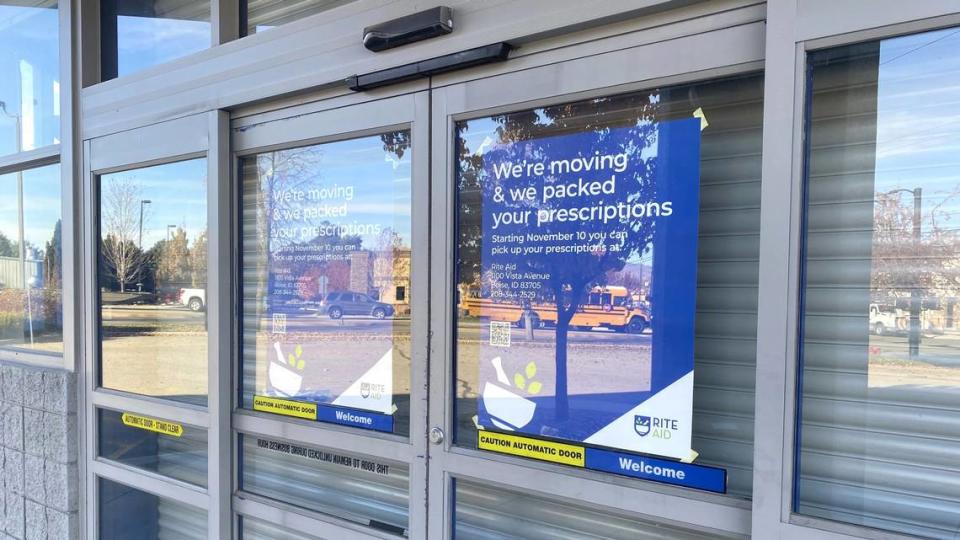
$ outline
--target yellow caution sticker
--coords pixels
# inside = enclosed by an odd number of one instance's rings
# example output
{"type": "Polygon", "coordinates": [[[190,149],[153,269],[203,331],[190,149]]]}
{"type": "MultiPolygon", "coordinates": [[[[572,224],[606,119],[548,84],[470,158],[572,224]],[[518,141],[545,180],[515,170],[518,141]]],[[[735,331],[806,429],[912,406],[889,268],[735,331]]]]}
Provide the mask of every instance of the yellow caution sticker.
{"type": "Polygon", "coordinates": [[[137,415],[129,413],[123,413],[121,418],[124,425],[136,428],[176,437],[181,437],[183,433],[183,425],[154,418],[137,415]]]}
{"type": "Polygon", "coordinates": [[[585,447],[530,438],[487,431],[479,431],[478,445],[480,449],[530,458],[545,461],[581,467],[585,467],[585,447]]]}
{"type": "Polygon", "coordinates": [[[314,403],[296,401],[264,396],[254,395],[253,406],[254,410],[276,414],[312,420],[317,420],[317,405],[314,403]]]}

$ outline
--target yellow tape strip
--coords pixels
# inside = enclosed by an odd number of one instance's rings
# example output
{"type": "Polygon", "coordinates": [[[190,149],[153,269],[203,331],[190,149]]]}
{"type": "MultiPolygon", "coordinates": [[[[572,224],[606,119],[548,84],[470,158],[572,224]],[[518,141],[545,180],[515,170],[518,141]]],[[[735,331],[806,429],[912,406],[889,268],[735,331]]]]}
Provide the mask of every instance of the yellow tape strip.
{"type": "Polygon", "coordinates": [[[483,450],[487,450],[545,461],[581,467],[585,466],[585,447],[547,441],[531,438],[486,431],[479,431],[478,447],[483,450]]]}
{"type": "Polygon", "coordinates": [[[180,424],[143,416],[127,413],[122,413],[122,423],[127,426],[177,437],[181,437],[183,433],[183,426],[180,424]]]}
{"type": "Polygon", "coordinates": [[[317,405],[314,403],[310,403],[256,395],[255,394],[253,404],[254,410],[276,414],[306,419],[313,420],[317,420],[317,405]]]}

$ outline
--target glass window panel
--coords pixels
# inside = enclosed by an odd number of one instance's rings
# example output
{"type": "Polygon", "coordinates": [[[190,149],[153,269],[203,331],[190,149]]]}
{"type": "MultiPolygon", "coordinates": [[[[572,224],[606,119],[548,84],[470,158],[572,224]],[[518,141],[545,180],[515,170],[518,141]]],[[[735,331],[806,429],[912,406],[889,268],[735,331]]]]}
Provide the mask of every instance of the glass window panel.
{"type": "Polygon", "coordinates": [[[960,525],[960,471],[956,461],[960,445],[960,347],[956,317],[960,261],[960,177],[960,116],[955,105],[960,99],[960,29],[954,28],[814,52],[810,56],[806,215],[801,354],[802,384],[796,510],[809,515],[932,538],[955,538],[960,525]]]}
{"type": "Polygon", "coordinates": [[[63,349],[62,320],[62,278],[60,174],[59,164],[0,176],[0,347],[28,348],[39,351],[60,353],[63,349]],[[23,200],[22,211],[19,203],[21,189],[23,200]]]}
{"type": "Polygon", "coordinates": [[[147,493],[125,485],[99,478],[99,540],[203,540],[207,538],[207,516],[205,512],[197,508],[147,493]]]}
{"type": "Polygon", "coordinates": [[[405,435],[409,432],[410,368],[411,157],[409,131],[398,132],[260,154],[242,161],[243,322],[242,339],[244,405],[258,410],[405,435]],[[404,287],[401,299],[396,294],[398,287],[404,287]]]}
{"type": "Polygon", "coordinates": [[[210,2],[199,0],[101,0],[101,71],[102,81],[129,74],[209,48],[211,44],[210,2]]]}
{"type": "MultiPolygon", "coordinates": [[[[457,122],[457,261],[456,444],[476,449],[478,442],[479,401],[485,382],[493,381],[535,405],[529,423],[544,426],[539,435],[557,438],[560,429],[577,428],[554,415],[557,343],[555,296],[492,301],[491,277],[481,274],[484,206],[481,185],[484,153],[498,147],[524,148],[516,143],[532,141],[525,154],[536,162],[538,142],[561,136],[595,136],[599,141],[611,130],[703,116],[707,123],[700,135],[699,233],[697,241],[692,449],[700,454],[694,463],[727,469],[729,494],[748,499],[752,492],[752,469],[762,123],[762,76],[752,75],[583,101],[457,122]],[[493,348],[490,339],[494,322],[500,323],[497,344],[509,343],[509,347],[493,348]],[[497,374],[491,360],[500,358],[503,378],[497,374]],[[527,307],[533,324],[526,325],[527,307]]],[[[569,399],[594,399],[601,387],[610,389],[607,395],[641,391],[650,376],[650,347],[657,324],[630,327],[626,315],[651,313],[651,283],[654,267],[646,254],[628,259],[620,270],[614,269],[584,282],[583,304],[571,320],[567,334],[569,399]]],[[[562,267],[580,269],[580,261],[562,267]]],[[[593,431],[604,426],[583,424],[593,431]]]]}
{"type": "Polygon", "coordinates": [[[355,0],[292,0],[284,2],[277,2],[273,0],[243,0],[242,5],[246,19],[245,29],[246,35],[250,35],[262,32],[290,22],[294,21],[350,3],[355,0]]]}
{"type": "Polygon", "coordinates": [[[721,537],[638,519],[626,517],[621,513],[612,513],[577,505],[560,499],[534,496],[529,492],[519,492],[455,478],[455,510],[454,535],[457,540],[522,540],[527,539],[602,540],[700,540],[721,537]]]}
{"type": "Polygon", "coordinates": [[[241,540],[324,540],[319,537],[298,532],[273,524],[247,517],[241,517],[241,540]]]}
{"type": "Polygon", "coordinates": [[[59,41],[58,4],[55,0],[40,0],[27,2],[12,0],[0,0],[0,156],[59,143],[60,115],[59,41]]]}
{"type": "Polygon", "coordinates": [[[101,358],[100,363],[101,384],[106,388],[204,405],[207,393],[207,337],[206,320],[207,228],[206,159],[196,159],[100,176],[99,210],[100,222],[99,268],[101,358]]]}
{"type": "Polygon", "coordinates": [[[337,450],[311,447],[297,443],[249,436],[242,436],[242,489],[294,505],[329,514],[375,528],[399,534],[407,534],[409,504],[409,469],[407,465],[361,455],[349,455],[337,450]]]}
{"type": "Polygon", "coordinates": [[[207,487],[207,433],[205,429],[180,424],[149,416],[99,409],[98,452],[101,457],[201,486],[207,487]]]}

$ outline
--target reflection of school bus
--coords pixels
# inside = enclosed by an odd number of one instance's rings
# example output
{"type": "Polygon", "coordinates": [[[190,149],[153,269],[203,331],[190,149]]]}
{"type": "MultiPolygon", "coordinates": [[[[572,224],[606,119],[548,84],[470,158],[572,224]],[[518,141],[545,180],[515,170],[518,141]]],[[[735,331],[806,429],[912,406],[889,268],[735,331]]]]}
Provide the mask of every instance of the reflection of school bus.
{"type": "MultiPolygon", "coordinates": [[[[641,333],[650,327],[651,321],[648,309],[637,302],[625,287],[619,286],[593,287],[569,323],[572,328],[578,330],[590,330],[594,328],[609,328],[619,332],[641,333]]],[[[465,315],[503,322],[509,322],[522,328],[525,324],[524,305],[507,301],[500,302],[487,298],[481,298],[468,295],[461,302],[460,308],[465,315]]],[[[532,327],[553,326],[557,323],[557,312],[556,305],[550,301],[529,304],[532,327]]]]}

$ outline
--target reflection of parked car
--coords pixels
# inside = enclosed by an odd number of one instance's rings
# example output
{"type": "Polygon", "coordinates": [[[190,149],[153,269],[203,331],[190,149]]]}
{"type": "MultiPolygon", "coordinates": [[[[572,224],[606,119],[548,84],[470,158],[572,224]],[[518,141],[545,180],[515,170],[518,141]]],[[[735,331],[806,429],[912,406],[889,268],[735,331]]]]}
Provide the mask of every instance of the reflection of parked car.
{"type": "Polygon", "coordinates": [[[874,334],[879,335],[894,333],[899,333],[904,330],[902,317],[898,317],[896,306],[881,304],[871,304],[869,310],[869,319],[870,329],[874,334]]]}
{"type": "Polygon", "coordinates": [[[202,311],[205,307],[205,289],[180,289],[179,302],[193,311],[197,312],[202,311]]]}
{"type": "Polygon", "coordinates": [[[374,300],[365,294],[347,291],[329,293],[320,303],[318,315],[327,315],[333,319],[339,319],[345,315],[358,315],[371,316],[377,319],[383,319],[394,314],[394,310],[391,305],[374,300]]]}

